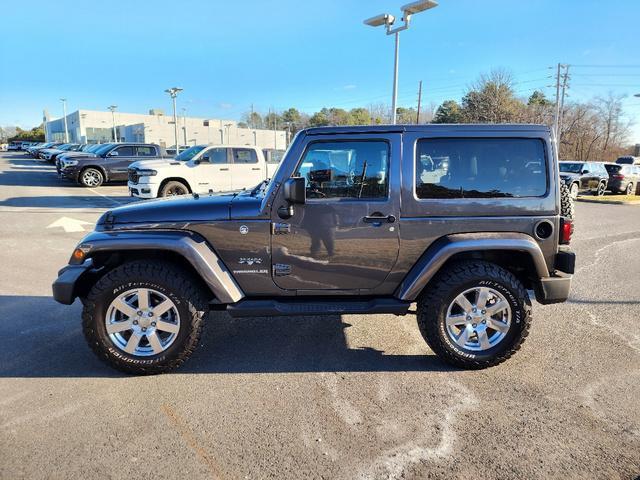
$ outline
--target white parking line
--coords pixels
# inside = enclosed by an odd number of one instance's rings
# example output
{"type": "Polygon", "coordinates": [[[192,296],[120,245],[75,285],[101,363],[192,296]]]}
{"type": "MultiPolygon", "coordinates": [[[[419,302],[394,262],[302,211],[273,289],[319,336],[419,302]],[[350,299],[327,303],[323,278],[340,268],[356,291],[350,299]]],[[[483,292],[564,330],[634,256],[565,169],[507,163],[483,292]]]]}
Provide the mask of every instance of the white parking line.
{"type": "Polygon", "coordinates": [[[120,202],[115,200],[109,196],[103,194],[99,192],[92,188],[87,188],[87,190],[110,201],[111,202],[116,206],[125,204],[125,202],[120,202]]]}

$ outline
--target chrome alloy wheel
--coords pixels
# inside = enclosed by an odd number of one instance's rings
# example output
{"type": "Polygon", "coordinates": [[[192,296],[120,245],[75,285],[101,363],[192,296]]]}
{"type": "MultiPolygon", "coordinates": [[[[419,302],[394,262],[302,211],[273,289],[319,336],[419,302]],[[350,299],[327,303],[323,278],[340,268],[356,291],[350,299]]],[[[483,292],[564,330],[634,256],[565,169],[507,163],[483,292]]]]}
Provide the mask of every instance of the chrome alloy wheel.
{"type": "Polygon", "coordinates": [[[451,340],[464,349],[475,351],[483,351],[494,347],[504,339],[510,329],[512,314],[510,305],[504,296],[499,292],[493,289],[485,287],[474,287],[463,292],[452,301],[448,308],[446,316],[446,331],[451,340]]]}
{"type": "Polygon", "coordinates": [[[126,353],[136,356],[149,356],[161,353],[171,346],[177,337],[180,327],[180,319],[176,304],[165,295],[156,290],[145,288],[136,288],[128,291],[120,295],[112,301],[108,308],[105,320],[107,334],[115,346],[126,353]]]}
{"type": "Polygon", "coordinates": [[[87,186],[92,187],[97,186],[99,185],[101,180],[100,176],[96,171],[89,169],[82,174],[83,178],[83,181],[87,186]]]}

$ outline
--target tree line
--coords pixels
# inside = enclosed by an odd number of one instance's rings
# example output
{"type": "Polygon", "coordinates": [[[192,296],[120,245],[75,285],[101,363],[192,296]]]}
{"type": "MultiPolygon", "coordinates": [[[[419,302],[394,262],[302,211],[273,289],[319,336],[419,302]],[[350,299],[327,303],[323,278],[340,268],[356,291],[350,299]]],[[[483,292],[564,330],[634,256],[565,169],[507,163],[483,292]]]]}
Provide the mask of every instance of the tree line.
{"type": "MultiPolygon", "coordinates": [[[[528,123],[554,125],[555,103],[546,97],[542,91],[536,90],[526,99],[516,95],[513,76],[507,71],[499,69],[481,75],[468,89],[460,101],[447,100],[438,106],[431,104],[418,114],[417,109],[401,107],[397,109],[397,122],[407,124],[428,123],[528,123]]],[[[609,95],[605,97],[598,97],[586,102],[566,102],[562,110],[559,153],[561,159],[604,161],[614,161],[619,155],[631,153],[629,142],[630,121],[624,119],[622,103],[623,96],[609,95]]],[[[302,112],[293,107],[280,112],[270,112],[264,116],[254,111],[245,114],[239,126],[248,128],[287,129],[293,134],[304,128],[318,126],[386,124],[391,122],[391,109],[386,104],[373,104],[366,107],[359,107],[348,110],[340,108],[324,108],[312,114],[302,112]]]]}

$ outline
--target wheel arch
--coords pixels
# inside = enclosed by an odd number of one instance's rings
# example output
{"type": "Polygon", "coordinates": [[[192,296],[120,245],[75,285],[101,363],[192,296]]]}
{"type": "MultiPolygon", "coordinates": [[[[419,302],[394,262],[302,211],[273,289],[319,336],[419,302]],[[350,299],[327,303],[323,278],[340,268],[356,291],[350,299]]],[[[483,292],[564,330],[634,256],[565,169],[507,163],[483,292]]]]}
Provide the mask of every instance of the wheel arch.
{"type": "Polygon", "coordinates": [[[78,247],[85,252],[84,262],[91,262],[90,268],[73,284],[73,297],[83,297],[98,279],[112,269],[130,260],[150,259],[166,261],[177,265],[193,275],[194,279],[218,302],[222,304],[234,303],[245,297],[244,293],[222,261],[202,237],[186,232],[158,232],[129,231],[125,232],[95,232],[86,237],[78,247]]]}
{"type": "Polygon", "coordinates": [[[158,189],[158,195],[162,189],[168,182],[173,181],[177,181],[183,183],[187,188],[189,192],[189,193],[193,193],[193,190],[190,184],[186,179],[182,177],[172,176],[173,177],[168,177],[162,180],[158,189]]]}
{"type": "Polygon", "coordinates": [[[395,296],[401,300],[414,301],[429,284],[438,273],[452,263],[462,260],[485,260],[496,264],[512,272],[523,284],[527,289],[535,289],[538,282],[541,278],[549,277],[549,271],[542,252],[536,242],[529,235],[518,233],[502,233],[498,236],[491,234],[457,234],[444,237],[438,240],[427,249],[405,277],[395,292],[395,296]]]}

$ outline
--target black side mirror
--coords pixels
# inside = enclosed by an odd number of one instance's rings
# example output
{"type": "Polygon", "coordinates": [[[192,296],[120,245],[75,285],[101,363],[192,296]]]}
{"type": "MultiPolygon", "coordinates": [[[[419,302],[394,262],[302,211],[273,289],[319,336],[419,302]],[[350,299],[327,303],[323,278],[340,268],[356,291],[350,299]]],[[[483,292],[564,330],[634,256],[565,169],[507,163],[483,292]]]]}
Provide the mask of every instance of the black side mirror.
{"type": "Polygon", "coordinates": [[[306,204],[306,194],[305,181],[304,177],[293,177],[286,180],[283,187],[284,189],[284,197],[289,203],[294,204],[306,204]]]}
{"type": "Polygon", "coordinates": [[[586,174],[590,173],[590,171],[585,169],[585,170],[582,171],[582,174],[586,174]]]}
{"type": "Polygon", "coordinates": [[[193,161],[194,166],[195,165],[199,165],[201,162],[201,160],[197,159],[193,161]]]}

